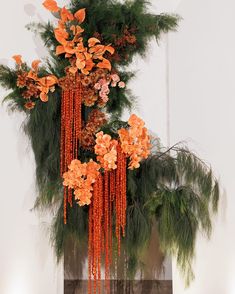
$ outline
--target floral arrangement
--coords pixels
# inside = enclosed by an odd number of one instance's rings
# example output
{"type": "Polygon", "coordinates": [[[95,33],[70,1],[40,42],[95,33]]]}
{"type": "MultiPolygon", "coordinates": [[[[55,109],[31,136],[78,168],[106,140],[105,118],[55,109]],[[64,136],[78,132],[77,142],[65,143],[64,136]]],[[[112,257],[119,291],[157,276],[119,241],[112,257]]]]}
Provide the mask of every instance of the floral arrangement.
{"type": "MultiPolygon", "coordinates": [[[[45,0],[42,5],[58,19],[57,24],[31,24],[30,28],[38,31],[49,51],[50,55],[45,66],[38,60],[33,61],[30,67],[23,61],[21,55],[13,56],[17,66],[13,69],[0,64],[0,85],[11,91],[5,99],[13,108],[24,112],[27,117],[24,128],[31,140],[37,169],[36,175],[39,194],[35,208],[58,208],[52,227],[53,243],[58,259],[63,255],[66,242],[72,237],[78,247],[83,239],[87,242],[89,280],[88,293],[101,293],[101,264],[104,259],[106,293],[110,292],[110,278],[118,269],[112,269],[112,263],[117,264],[118,255],[122,254],[125,258],[124,268],[118,272],[128,273],[133,278],[137,269],[144,265],[141,259],[142,253],[148,254],[147,246],[151,238],[151,231],[157,227],[160,243],[160,250],[165,254],[175,255],[188,283],[193,277],[191,262],[193,257],[197,232],[201,229],[209,235],[211,231],[211,213],[216,211],[219,197],[219,186],[210,168],[199,158],[184,146],[176,145],[167,150],[159,145],[159,140],[150,136],[143,120],[133,113],[127,122],[120,120],[123,110],[132,108],[134,100],[127,83],[135,76],[133,72],[128,72],[125,66],[130,64],[135,56],[144,56],[149,41],[153,36],[159,41],[161,34],[176,29],[179,16],[165,14],[155,15],[147,11],[148,4],[141,0],[126,1],[122,3],[110,0],[72,0],[69,7],[59,7],[55,0],[45,0]]],[[[76,260],[83,267],[82,260],[76,260]]]]}

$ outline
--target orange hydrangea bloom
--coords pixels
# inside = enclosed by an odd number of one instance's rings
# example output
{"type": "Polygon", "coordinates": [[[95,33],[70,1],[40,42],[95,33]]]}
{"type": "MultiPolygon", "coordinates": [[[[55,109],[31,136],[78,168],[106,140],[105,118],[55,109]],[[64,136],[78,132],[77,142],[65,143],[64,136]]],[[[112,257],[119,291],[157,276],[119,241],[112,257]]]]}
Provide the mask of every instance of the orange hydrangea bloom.
{"type": "Polygon", "coordinates": [[[75,198],[80,206],[89,205],[91,202],[93,188],[92,186],[95,182],[99,174],[100,165],[95,162],[91,160],[87,163],[83,163],[82,164],[80,160],[73,160],[69,166],[68,168],[68,172],[64,173],[63,177],[64,179],[63,185],[68,187],[72,189],[74,189],[74,194],[75,198]]]}
{"type": "Polygon", "coordinates": [[[125,129],[123,128],[118,131],[119,137],[120,137],[121,147],[124,153],[129,157],[130,157],[129,169],[133,169],[141,167],[140,166],[140,162],[142,159],[146,159],[149,155],[151,146],[150,141],[150,137],[148,134],[147,128],[144,127],[145,125],[144,121],[134,114],[129,118],[128,123],[130,127],[129,129],[125,129]]]}
{"type": "Polygon", "coordinates": [[[110,135],[104,134],[102,131],[96,134],[96,138],[95,153],[96,153],[98,162],[100,162],[102,168],[103,167],[106,171],[110,170],[118,168],[116,164],[117,160],[117,148],[118,142],[117,140],[113,140],[110,135]]]}

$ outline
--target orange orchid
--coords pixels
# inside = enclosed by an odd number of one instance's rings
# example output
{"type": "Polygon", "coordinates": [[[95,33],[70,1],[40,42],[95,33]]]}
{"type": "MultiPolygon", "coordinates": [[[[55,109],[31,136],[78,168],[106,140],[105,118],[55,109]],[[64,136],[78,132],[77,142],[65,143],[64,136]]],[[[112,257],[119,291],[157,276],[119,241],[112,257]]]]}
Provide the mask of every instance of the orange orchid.
{"type": "Polygon", "coordinates": [[[119,137],[120,137],[121,147],[123,151],[126,155],[130,157],[129,169],[132,169],[139,168],[141,159],[146,159],[149,155],[151,146],[150,141],[150,137],[147,130],[144,126],[145,125],[144,121],[134,114],[129,118],[128,123],[130,127],[129,129],[125,129],[123,128],[118,131],[119,137]]]}
{"type": "Polygon", "coordinates": [[[14,55],[12,58],[14,59],[17,65],[21,66],[23,62],[22,61],[22,56],[20,55],[14,55]]]}
{"type": "Polygon", "coordinates": [[[116,140],[112,140],[111,136],[106,134],[105,135],[102,131],[96,134],[96,138],[95,153],[96,153],[98,162],[100,162],[102,168],[103,167],[107,171],[118,168],[117,167],[116,163],[117,161],[117,149],[118,141],[116,140]]]}
{"type": "Polygon", "coordinates": [[[70,189],[74,189],[74,194],[75,198],[80,206],[89,205],[91,202],[92,192],[93,188],[92,186],[95,182],[99,175],[100,165],[95,162],[91,160],[87,163],[83,163],[82,164],[80,160],[73,160],[69,166],[68,168],[68,172],[64,173],[63,176],[64,180],[63,185],[69,187],[70,189]]]}
{"type": "Polygon", "coordinates": [[[60,9],[58,6],[56,1],[54,0],[47,0],[43,2],[43,6],[47,9],[52,12],[58,12],[60,9]]]}

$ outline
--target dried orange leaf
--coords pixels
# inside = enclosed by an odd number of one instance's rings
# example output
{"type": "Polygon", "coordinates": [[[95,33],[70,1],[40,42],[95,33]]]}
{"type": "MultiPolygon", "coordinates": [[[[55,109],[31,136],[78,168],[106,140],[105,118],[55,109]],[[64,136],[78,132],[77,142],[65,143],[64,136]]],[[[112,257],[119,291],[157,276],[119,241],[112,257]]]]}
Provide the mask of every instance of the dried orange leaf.
{"type": "Polygon", "coordinates": [[[85,8],[78,10],[74,15],[74,16],[78,21],[79,23],[83,23],[86,17],[86,9],[85,8]]]}
{"type": "Polygon", "coordinates": [[[42,62],[39,60],[34,60],[32,63],[32,67],[34,71],[37,71],[40,63],[42,62]]]}
{"type": "Polygon", "coordinates": [[[70,36],[68,34],[65,30],[58,28],[54,30],[55,37],[58,42],[63,45],[66,43],[66,39],[70,36]]]}
{"type": "Polygon", "coordinates": [[[65,53],[65,51],[64,46],[60,45],[56,47],[56,55],[59,55],[65,53]]]}
{"type": "Polygon", "coordinates": [[[109,45],[105,47],[105,50],[109,52],[110,54],[114,54],[115,50],[112,46],[109,45]]]}
{"type": "Polygon", "coordinates": [[[38,80],[37,72],[36,74],[34,71],[29,71],[28,75],[26,76],[29,78],[36,81],[38,80]]]}
{"type": "Polygon", "coordinates": [[[94,53],[98,55],[103,55],[105,52],[105,46],[103,45],[96,45],[92,47],[89,49],[90,54],[91,53],[94,53]]]}
{"type": "Polygon", "coordinates": [[[88,46],[91,47],[95,46],[97,43],[100,43],[100,40],[96,38],[90,38],[88,41],[88,46]]]}
{"type": "Polygon", "coordinates": [[[47,0],[43,2],[43,6],[47,9],[52,12],[58,12],[60,9],[58,6],[56,1],[54,0],[47,0]]]}
{"type": "Polygon", "coordinates": [[[62,22],[70,21],[74,20],[74,17],[72,13],[67,9],[65,8],[67,7],[63,7],[60,12],[62,22]]]}
{"type": "Polygon", "coordinates": [[[17,64],[17,65],[21,65],[23,63],[22,60],[22,56],[20,55],[14,55],[12,58],[14,59],[17,64]]]}
{"type": "Polygon", "coordinates": [[[97,65],[98,68],[107,69],[110,71],[111,71],[111,65],[110,61],[104,58],[103,59],[101,63],[100,61],[97,65]]]}

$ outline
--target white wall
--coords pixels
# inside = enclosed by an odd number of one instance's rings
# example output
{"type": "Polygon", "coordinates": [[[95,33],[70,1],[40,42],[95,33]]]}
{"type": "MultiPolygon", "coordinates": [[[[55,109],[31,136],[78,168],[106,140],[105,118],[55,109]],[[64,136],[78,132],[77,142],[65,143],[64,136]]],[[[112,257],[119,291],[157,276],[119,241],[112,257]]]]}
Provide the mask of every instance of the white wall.
{"type": "Polygon", "coordinates": [[[213,237],[210,242],[199,236],[196,249],[195,270],[196,279],[188,290],[184,290],[184,284],[174,266],[174,294],[235,294],[235,288],[235,252],[234,248],[235,234],[235,216],[234,212],[235,202],[235,192],[234,169],[235,157],[234,153],[235,147],[235,134],[233,130],[235,123],[234,111],[235,107],[235,37],[234,33],[235,21],[234,15],[235,7],[235,2],[231,0],[196,0],[183,0],[176,10],[184,19],[180,25],[179,33],[170,35],[170,86],[171,108],[171,125],[172,143],[186,139],[191,147],[204,159],[211,164],[220,179],[224,193],[221,201],[219,214],[215,221],[213,237]]]}
{"type": "MultiPolygon", "coordinates": [[[[4,107],[0,106],[0,136],[1,140],[0,149],[0,182],[1,186],[0,195],[0,233],[0,294],[63,294],[63,268],[61,263],[58,267],[49,243],[48,229],[50,221],[50,217],[39,217],[36,213],[29,210],[33,207],[36,195],[35,186],[35,168],[33,155],[28,141],[20,128],[25,116],[16,113],[9,115],[4,107]]],[[[43,47],[34,36],[23,27],[31,21],[46,19],[50,16],[41,6],[41,1],[8,0],[1,4],[0,32],[1,36],[0,57],[0,63],[13,64],[10,60],[12,55],[17,54],[22,54],[28,62],[45,55],[45,51],[43,47]]],[[[1,88],[0,95],[2,98],[5,93],[1,88]]]]}

